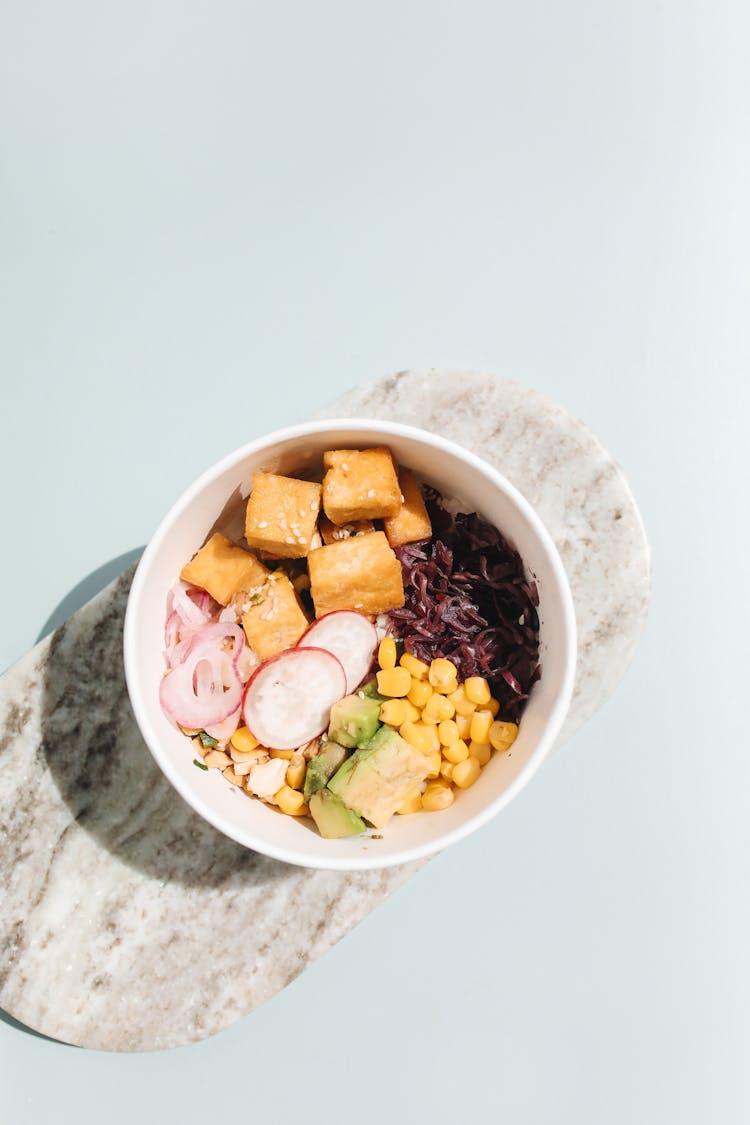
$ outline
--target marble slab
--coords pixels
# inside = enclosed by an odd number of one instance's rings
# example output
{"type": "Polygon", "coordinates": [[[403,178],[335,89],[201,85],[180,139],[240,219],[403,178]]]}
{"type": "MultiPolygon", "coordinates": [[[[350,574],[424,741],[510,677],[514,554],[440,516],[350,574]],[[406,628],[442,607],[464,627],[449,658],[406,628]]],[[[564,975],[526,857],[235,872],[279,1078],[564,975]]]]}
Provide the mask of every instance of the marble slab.
{"type": "MultiPolygon", "coordinates": [[[[420,867],[420,863],[375,872],[335,873],[290,867],[243,849],[202,821],[168,785],[139,736],[127,698],[121,656],[123,618],[132,568],[12,668],[0,680],[0,1006],[17,1020],[49,1036],[77,1045],[115,1051],[156,1050],[198,1041],[251,1012],[302,972],[420,867]],[[235,972],[235,949],[248,949],[250,934],[255,956],[250,971],[235,972]]],[[[581,640],[576,693],[563,737],[577,729],[607,699],[631,658],[646,617],[650,579],[648,546],[634,499],[617,465],[590,432],[563,409],[528,389],[490,376],[423,371],[402,373],[353,389],[322,416],[396,418],[443,434],[475,450],[502,470],[536,506],[557,541],[570,577],[581,640]]]]}

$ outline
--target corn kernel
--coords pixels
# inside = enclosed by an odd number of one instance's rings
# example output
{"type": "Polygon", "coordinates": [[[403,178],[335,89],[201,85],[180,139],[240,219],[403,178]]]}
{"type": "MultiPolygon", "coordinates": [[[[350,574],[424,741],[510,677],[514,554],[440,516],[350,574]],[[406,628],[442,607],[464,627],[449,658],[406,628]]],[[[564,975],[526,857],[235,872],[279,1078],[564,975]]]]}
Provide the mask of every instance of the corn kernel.
{"type": "Polygon", "coordinates": [[[399,667],[388,668],[377,672],[377,678],[378,692],[382,695],[392,697],[401,697],[406,696],[410,689],[412,682],[411,677],[406,669],[399,667]]]}
{"type": "Polygon", "coordinates": [[[300,816],[307,815],[308,811],[303,794],[291,788],[285,784],[275,795],[275,800],[282,812],[292,816],[300,816]]]}
{"type": "Polygon", "coordinates": [[[407,709],[407,701],[404,699],[389,699],[380,706],[380,719],[382,722],[395,727],[399,727],[410,718],[407,709]]]}
{"type": "Polygon", "coordinates": [[[512,745],[516,738],[518,733],[518,728],[517,724],[510,722],[494,721],[491,726],[489,733],[489,740],[494,749],[500,751],[505,751],[512,745]]]}
{"type": "Polygon", "coordinates": [[[422,796],[420,788],[416,787],[411,790],[401,806],[396,811],[398,814],[405,815],[417,812],[422,809],[422,796]]]}
{"type": "Polygon", "coordinates": [[[457,689],[457,670],[455,665],[450,661],[444,658],[436,658],[431,662],[428,674],[428,679],[433,688],[440,693],[447,694],[457,689]]]}
{"type": "Polygon", "coordinates": [[[440,811],[452,806],[454,799],[454,794],[451,788],[447,784],[433,783],[427,786],[422,796],[422,808],[427,811],[440,811]]]}
{"type": "Polygon", "coordinates": [[[286,772],[286,783],[288,787],[294,790],[300,790],[304,783],[307,765],[304,757],[300,754],[296,754],[291,760],[286,772]]]}
{"type": "Polygon", "coordinates": [[[480,742],[472,740],[469,745],[469,754],[476,759],[483,768],[489,761],[491,756],[491,748],[488,742],[480,742]]]}
{"type": "Polygon", "coordinates": [[[494,719],[498,713],[500,709],[500,705],[499,701],[495,697],[491,697],[489,701],[486,705],[486,709],[489,710],[494,719]]]}
{"type": "Polygon", "coordinates": [[[465,741],[459,740],[442,749],[443,757],[448,761],[454,764],[457,764],[468,759],[470,751],[465,741]]]}
{"type": "Polygon", "coordinates": [[[471,721],[470,736],[473,741],[480,742],[488,742],[489,738],[489,731],[493,720],[490,712],[486,710],[477,710],[474,714],[471,721]]]}
{"type": "Polygon", "coordinates": [[[448,746],[460,739],[458,727],[455,721],[451,720],[444,720],[438,724],[438,734],[440,741],[443,746],[448,746]]]}
{"type": "Polygon", "coordinates": [[[386,636],[380,642],[378,650],[378,661],[380,668],[384,670],[393,669],[396,665],[396,658],[397,654],[396,645],[394,638],[390,636],[386,636]]]}
{"type": "Polygon", "coordinates": [[[479,706],[486,706],[492,696],[486,678],[475,676],[466,678],[463,684],[465,694],[468,700],[479,706]]]}
{"type": "Polygon", "coordinates": [[[451,780],[454,765],[451,761],[442,760],[440,768],[440,777],[447,781],[451,780]]]}
{"type": "Polygon", "coordinates": [[[431,728],[420,723],[415,723],[406,721],[398,730],[402,738],[424,754],[429,754],[434,749],[430,732],[431,728]]]}
{"type": "Polygon", "coordinates": [[[452,777],[452,781],[458,786],[463,789],[470,787],[479,777],[481,770],[480,764],[475,757],[469,757],[464,761],[454,766],[452,777]]]}
{"type": "Polygon", "coordinates": [[[442,721],[452,719],[455,709],[452,703],[443,695],[434,693],[426,703],[422,713],[422,721],[436,724],[442,721]]]}
{"type": "Polygon", "coordinates": [[[463,686],[448,694],[449,701],[454,705],[456,715],[471,716],[476,708],[475,704],[467,699],[463,686]]]}
{"type": "Polygon", "coordinates": [[[433,693],[433,688],[428,682],[415,679],[411,679],[411,684],[407,696],[408,700],[419,709],[422,710],[433,693]]]}
{"type": "Polygon", "coordinates": [[[431,763],[431,767],[427,775],[428,779],[435,779],[439,777],[442,760],[440,749],[436,750],[433,750],[429,755],[431,763]]]}
{"type": "Polygon", "coordinates": [[[470,735],[471,719],[473,712],[467,715],[456,714],[454,720],[459,733],[459,737],[463,739],[469,739],[470,735]]]}
{"type": "Polygon", "coordinates": [[[406,668],[414,679],[421,680],[426,680],[429,670],[429,666],[425,663],[406,651],[401,657],[399,662],[402,667],[406,668]]]}
{"type": "Polygon", "coordinates": [[[415,722],[419,721],[421,717],[421,710],[413,704],[407,697],[401,701],[406,709],[406,721],[415,722]]]}
{"type": "Polygon", "coordinates": [[[270,754],[271,758],[277,758],[291,760],[295,752],[294,750],[288,750],[270,749],[270,754]]]}
{"type": "Polygon", "coordinates": [[[242,753],[246,753],[259,747],[259,742],[246,726],[240,726],[232,735],[230,740],[235,749],[242,753]]]}

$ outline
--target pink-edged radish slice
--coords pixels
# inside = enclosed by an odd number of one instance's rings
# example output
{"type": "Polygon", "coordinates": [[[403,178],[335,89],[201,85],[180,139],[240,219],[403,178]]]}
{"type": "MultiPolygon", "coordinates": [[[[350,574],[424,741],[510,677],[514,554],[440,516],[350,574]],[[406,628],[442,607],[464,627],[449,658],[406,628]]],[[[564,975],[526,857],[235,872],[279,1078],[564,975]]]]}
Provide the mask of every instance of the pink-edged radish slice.
{"type": "Polygon", "coordinates": [[[243,717],[246,725],[263,746],[281,750],[295,749],[321,734],[329,724],[331,707],[346,694],[346,676],[340,661],[329,651],[312,647],[288,649],[261,664],[248,681],[243,703],[243,717]]]}
{"type": "Polygon", "coordinates": [[[321,617],[311,625],[298,643],[298,647],[317,647],[329,651],[339,660],[345,671],[347,693],[352,693],[359,685],[370,670],[378,643],[375,627],[362,615],[353,611],[342,610],[331,612],[321,617]]]}

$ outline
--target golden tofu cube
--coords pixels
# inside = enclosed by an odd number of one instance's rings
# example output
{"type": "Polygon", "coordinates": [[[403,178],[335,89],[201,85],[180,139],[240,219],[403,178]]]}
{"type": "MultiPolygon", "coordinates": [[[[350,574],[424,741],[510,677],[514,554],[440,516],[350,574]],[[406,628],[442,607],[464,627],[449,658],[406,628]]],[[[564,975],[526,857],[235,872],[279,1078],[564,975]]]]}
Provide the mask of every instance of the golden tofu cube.
{"type": "Polygon", "coordinates": [[[266,579],[269,571],[255,556],[233,543],[220,533],[214,533],[181,572],[181,579],[204,589],[219,603],[226,606],[237,592],[261,585],[266,579]]]}
{"type": "Polygon", "coordinates": [[[295,646],[309,625],[309,621],[299,601],[292,583],[283,571],[278,570],[269,575],[264,586],[250,599],[251,603],[243,614],[242,624],[249,645],[262,661],[295,646]]]}
{"type": "Polygon", "coordinates": [[[253,486],[247,503],[245,536],[249,546],[257,548],[274,558],[304,558],[310,550],[310,540],[316,530],[321,500],[321,486],[315,483],[269,473],[253,473],[253,486]]]}
{"type": "Polygon", "coordinates": [[[376,615],[404,605],[404,593],[401,566],[382,531],[376,531],[369,534],[343,539],[311,551],[308,560],[311,591],[317,618],[334,610],[357,610],[365,614],[376,615]]]}
{"type": "Polygon", "coordinates": [[[397,515],[384,520],[384,530],[389,543],[393,547],[428,538],[432,535],[431,523],[423,499],[420,485],[412,472],[404,469],[399,469],[398,476],[403,502],[397,515]]]}
{"type": "Polygon", "coordinates": [[[332,523],[327,517],[322,516],[319,523],[319,528],[323,543],[327,545],[334,542],[357,535],[369,534],[375,530],[372,520],[359,520],[339,526],[332,523]]]}
{"type": "Polygon", "coordinates": [[[354,521],[396,516],[401,506],[401,492],[391,452],[386,446],[362,450],[335,450],[324,452],[323,459],[327,471],[323,481],[323,507],[327,517],[336,525],[343,525],[354,521]]]}

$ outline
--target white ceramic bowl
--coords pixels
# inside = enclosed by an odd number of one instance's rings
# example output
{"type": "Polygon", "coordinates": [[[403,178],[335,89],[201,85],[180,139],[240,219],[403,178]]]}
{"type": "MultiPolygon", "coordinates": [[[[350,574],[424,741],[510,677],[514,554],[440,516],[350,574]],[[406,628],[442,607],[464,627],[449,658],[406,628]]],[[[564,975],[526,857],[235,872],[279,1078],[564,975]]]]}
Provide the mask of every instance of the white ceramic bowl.
{"type": "Polygon", "coordinates": [[[435,853],[479,828],[502,809],[531,778],[551,748],[569,706],[575,674],[576,644],[573,602],[560,557],[542,522],[519,492],[491,466],[459,446],[427,432],[394,423],[352,419],[313,422],[284,429],[257,440],[232,453],[202,475],[167,513],[143,554],[133,582],[125,617],[124,652],[127,683],[136,720],[155,760],[183,798],[209,822],[236,841],[259,852],[297,865],[344,870],[382,867],[414,860],[435,853]],[[163,634],[168,591],[184,565],[216,525],[237,538],[242,537],[242,517],[253,471],[262,470],[292,474],[331,448],[360,448],[387,443],[399,463],[410,468],[445,495],[459,498],[502,531],[519,551],[527,570],[538,581],[542,678],[534,686],[521,721],[519,735],[510,753],[495,754],[473,787],[460,793],[449,810],[393,818],[377,840],[368,835],[338,840],[323,840],[306,821],[285,816],[240,792],[216,771],[205,772],[193,766],[193,747],[162,713],[157,692],[163,669],[163,634]]]}

